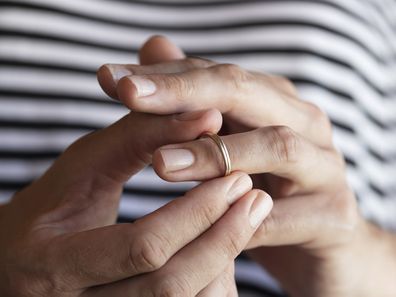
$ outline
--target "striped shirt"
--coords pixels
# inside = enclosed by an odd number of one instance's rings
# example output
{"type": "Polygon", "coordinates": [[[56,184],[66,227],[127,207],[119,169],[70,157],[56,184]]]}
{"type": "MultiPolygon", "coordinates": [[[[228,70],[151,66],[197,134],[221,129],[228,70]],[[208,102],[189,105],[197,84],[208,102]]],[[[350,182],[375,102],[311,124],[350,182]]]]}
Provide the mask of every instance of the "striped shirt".
{"type": "MultiPolygon", "coordinates": [[[[187,54],[240,65],[245,68],[285,76],[295,82],[301,98],[319,105],[331,118],[334,128],[334,143],[346,158],[349,183],[356,193],[362,214],[385,228],[396,230],[396,0],[194,0],[157,0],[153,1],[131,0],[103,1],[97,0],[20,0],[0,1],[0,202],[5,202],[18,190],[40,176],[59,154],[76,139],[93,130],[107,126],[129,112],[122,105],[106,97],[99,87],[95,75],[97,68],[104,63],[137,63],[137,51],[144,41],[153,34],[164,34],[183,48],[187,54]]],[[[160,180],[148,166],[126,184],[120,206],[119,221],[130,221],[154,210],[194,186],[193,182],[172,184],[160,180]]],[[[275,296],[271,291],[279,291],[278,286],[261,268],[242,257],[238,259],[236,275],[240,290],[247,296],[258,293],[262,296],[275,296]]]]}

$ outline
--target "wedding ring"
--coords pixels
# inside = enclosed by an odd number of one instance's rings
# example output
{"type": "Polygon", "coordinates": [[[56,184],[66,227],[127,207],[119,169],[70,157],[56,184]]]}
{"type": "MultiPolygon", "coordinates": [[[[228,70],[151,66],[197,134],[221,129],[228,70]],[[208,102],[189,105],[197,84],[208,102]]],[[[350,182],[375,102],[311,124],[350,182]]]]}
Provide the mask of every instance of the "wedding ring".
{"type": "Polygon", "coordinates": [[[226,146],[222,139],[216,134],[210,132],[206,132],[199,137],[202,138],[209,138],[213,140],[219,149],[223,158],[225,165],[225,171],[224,176],[230,175],[232,167],[231,166],[231,160],[226,146]]]}

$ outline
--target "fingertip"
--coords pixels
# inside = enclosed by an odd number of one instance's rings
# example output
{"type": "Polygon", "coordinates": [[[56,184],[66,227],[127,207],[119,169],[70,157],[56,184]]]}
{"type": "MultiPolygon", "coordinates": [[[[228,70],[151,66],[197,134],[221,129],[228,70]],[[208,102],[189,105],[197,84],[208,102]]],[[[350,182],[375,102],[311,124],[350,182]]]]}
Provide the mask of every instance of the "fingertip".
{"type": "Polygon", "coordinates": [[[208,132],[217,133],[219,132],[222,126],[223,120],[222,114],[219,110],[214,108],[211,108],[206,110],[202,117],[202,120],[203,124],[207,125],[208,129],[208,132]]]}
{"type": "Polygon", "coordinates": [[[186,116],[188,115],[191,116],[195,113],[195,120],[196,122],[194,124],[198,129],[202,131],[201,134],[205,133],[206,132],[217,133],[221,130],[223,120],[222,115],[217,109],[212,108],[208,109],[203,110],[184,113],[181,115],[186,116]]]}
{"type": "Polygon", "coordinates": [[[269,194],[263,191],[258,189],[255,189],[251,191],[251,192],[253,196],[253,201],[250,208],[249,216],[249,220],[252,227],[253,228],[258,228],[269,214],[271,211],[273,207],[273,201],[269,194]]]}
{"type": "Polygon", "coordinates": [[[142,65],[148,65],[153,64],[185,58],[185,55],[181,49],[172,42],[166,37],[161,35],[154,35],[149,38],[143,45],[139,51],[139,60],[142,65]]]}
{"type": "Polygon", "coordinates": [[[220,129],[222,124],[222,115],[218,110],[214,109],[203,109],[194,111],[181,113],[174,116],[175,121],[174,119],[173,123],[175,124],[177,132],[181,134],[187,136],[184,138],[191,138],[192,141],[204,133],[207,132],[217,133],[220,129]]]}
{"type": "Polygon", "coordinates": [[[153,154],[152,161],[152,165],[153,169],[158,176],[163,179],[167,181],[173,181],[171,177],[173,176],[168,177],[164,161],[160,150],[162,148],[158,148],[153,154]]]}
{"type": "MultiPolygon", "coordinates": [[[[215,109],[207,109],[203,110],[183,113],[174,116],[168,124],[169,129],[179,136],[184,140],[179,143],[167,144],[160,147],[153,153],[152,164],[154,170],[161,179],[174,182],[178,181],[199,180],[208,179],[208,173],[202,172],[202,161],[197,163],[198,158],[197,153],[197,149],[194,145],[196,140],[204,133],[209,131],[215,133],[220,130],[222,121],[221,113],[215,109]],[[192,167],[198,163],[197,171],[192,167]]],[[[215,177],[216,173],[212,173],[209,177],[215,177]]],[[[234,175],[240,175],[245,173],[239,172],[234,175]]]]}
{"type": "Polygon", "coordinates": [[[120,101],[126,106],[130,109],[134,109],[133,102],[137,95],[137,89],[136,87],[128,77],[125,77],[121,78],[117,85],[116,89],[116,93],[120,101]]]}
{"type": "Polygon", "coordinates": [[[110,97],[114,99],[118,99],[118,97],[116,89],[116,84],[113,79],[113,76],[108,66],[108,64],[103,64],[97,71],[97,79],[103,91],[110,97]]]}

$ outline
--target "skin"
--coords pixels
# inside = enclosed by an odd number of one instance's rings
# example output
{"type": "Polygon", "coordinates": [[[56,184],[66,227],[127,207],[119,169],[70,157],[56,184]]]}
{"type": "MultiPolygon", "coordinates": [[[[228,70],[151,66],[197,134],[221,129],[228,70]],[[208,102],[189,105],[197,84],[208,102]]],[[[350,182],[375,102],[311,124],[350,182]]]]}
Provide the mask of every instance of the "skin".
{"type": "MultiPolygon", "coordinates": [[[[295,87],[284,78],[245,70],[235,65],[221,64],[197,58],[184,58],[173,60],[154,59],[155,64],[141,65],[104,65],[99,72],[99,80],[103,89],[111,96],[136,111],[162,115],[211,108],[222,112],[224,122],[220,133],[229,150],[233,169],[251,174],[256,188],[264,189],[274,197],[274,209],[246,246],[252,259],[265,266],[278,279],[289,294],[296,297],[343,297],[396,296],[396,236],[379,228],[364,219],[359,213],[354,194],[347,184],[344,160],[332,144],[331,124],[326,116],[317,106],[299,99],[295,87]],[[139,96],[139,86],[136,82],[136,78],[150,80],[156,91],[151,95],[139,96]],[[111,76],[121,69],[127,74],[123,78],[111,76]]],[[[154,152],[153,167],[161,178],[171,181],[206,180],[221,176],[224,172],[224,164],[218,149],[210,139],[199,139],[162,146],[154,152]],[[194,156],[194,163],[186,168],[174,170],[176,159],[169,161],[165,153],[172,149],[187,150],[194,156]]],[[[167,43],[165,38],[155,37],[145,44],[154,52],[158,42],[167,43]]],[[[169,48],[177,48],[169,42],[169,48]]]]}
{"type": "MultiPolygon", "coordinates": [[[[84,136],[71,145],[42,176],[29,186],[16,193],[9,203],[0,207],[0,296],[34,297],[147,296],[221,296],[236,297],[237,293],[233,277],[234,269],[233,260],[244,248],[272,208],[272,199],[264,191],[252,188],[252,179],[244,172],[233,172],[230,176],[211,179],[201,184],[152,213],[130,224],[115,224],[123,185],[130,178],[152,162],[152,154],[157,148],[170,143],[180,143],[195,139],[205,131],[218,132],[222,124],[221,114],[214,108],[174,115],[155,115],[144,113],[132,112],[109,127],[84,136]]],[[[143,48],[142,59],[146,54],[143,48]]]]}

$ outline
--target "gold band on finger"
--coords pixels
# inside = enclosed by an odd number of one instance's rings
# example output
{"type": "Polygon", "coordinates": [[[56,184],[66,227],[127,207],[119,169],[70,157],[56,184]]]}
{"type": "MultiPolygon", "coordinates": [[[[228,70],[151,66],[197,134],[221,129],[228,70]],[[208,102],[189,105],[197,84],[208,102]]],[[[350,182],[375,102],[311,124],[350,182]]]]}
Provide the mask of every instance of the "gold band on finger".
{"type": "Polygon", "coordinates": [[[223,140],[216,134],[210,132],[206,132],[199,137],[201,138],[211,138],[215,143],[219,149],[223,158],[225,165],[225,171],[224,176],[226,176],[230,174],[232,169],[231,164],[231,160],[226,146],[223,140]]]}

